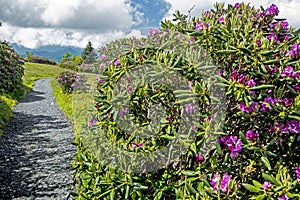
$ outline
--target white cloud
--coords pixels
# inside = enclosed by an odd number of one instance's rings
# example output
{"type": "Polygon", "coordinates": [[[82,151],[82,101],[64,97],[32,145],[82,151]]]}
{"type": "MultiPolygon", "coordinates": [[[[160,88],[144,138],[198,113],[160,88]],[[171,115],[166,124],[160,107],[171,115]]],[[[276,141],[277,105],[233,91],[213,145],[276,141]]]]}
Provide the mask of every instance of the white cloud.
{"type": "Polygon", "coordinates": [[[42,45],[53,45],[70,46],[74,46],[84,48],[89,40],[90,40],[95,48],[100,47],[109,42],[120,38],[129,37],[141,37],[142,35],[141,31],[136,29],[131,30],[131,32],[127,33],[120,31],[111,31],[103,33],[95,33],[80,31],[76,31],[68,29],[61,29],[45,28],[41,29],[31,28],[22,28],[3,23],[1,29],[0,34],[0,38],[8,41],[11,43],[17,43],[29,48],[35,48],[42,45]]]}
{"type": "MultiPolygon", "coordinates": [[[[292,26],[300,28],[300,19],[299,15],[300,5],[300,0],[291,0],[287,1],[277,0],[267,0],[263,1],[259,0],[246,0],[243,2],[248,2],[253,6],[259,8],[259,6],[263,6],[265,9],[273,3],[277,5],[280,11],[279,16],[277,17],[282,17],[287,19],[290,23],[292,26]]],[[[208,10],[212,8],[216,1],[214,0],[187,0],[183,2],[182,0],[164,0],[167,2],[171,4],[171,8],[164,18],[168,19],[173,18],[172,16],[175,11],[178,10],[185,14],[188,14],[188,10],[193,7],[194,4],[195,6],[196,7],[192,10],[191,15],[194,16],[201,16],[202,10],[208,10]]],[[[222,2],[234,4],[239,2],[240,3],[242,1],[238,0],[220,0],[217,2],[222,2]]]]}
{"type": "MultiPolygon", "coordinates": [[[[0,0],[0,21],[10,23],[11,25],[25,27],[36,27],[59,28],[82,29],[96,30],[104,32],[108,30],[114,30],[129,29],[135,23],[134,18],[132,15],[132,7],[123,0],[22,0],[10,1],[0,0]]],[[[137,13],[136,16],[142,16],[142,13],[137,13]]]]}

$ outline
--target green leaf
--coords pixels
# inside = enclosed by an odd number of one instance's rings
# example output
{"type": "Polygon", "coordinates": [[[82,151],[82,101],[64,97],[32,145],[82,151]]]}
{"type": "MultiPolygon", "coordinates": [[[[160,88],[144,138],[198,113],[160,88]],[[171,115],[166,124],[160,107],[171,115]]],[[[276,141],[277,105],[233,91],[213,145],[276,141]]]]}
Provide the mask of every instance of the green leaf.
{"type": "Polygon", "coordinates": [[[110,199],[113,200],[115,199],[115,190],[113,188],[110,193],[110,199]]]}
{"type": "Polygon", "coordinates": [[[219,155],[223,154],[222,153],[221,147],[219,143],[220,142],[216,142],[216,148],[219,155]]]}
{"type": "Polygon", "coordinates": [[[190,193],[195,194],[197,194],[197,191],[188,183],[186,183],[186,185],[190,193]]]}
{"type": "Polygon", "coordinates": [[[263,156],[262,155],[261,159],[263,163],[265,166],[265,168],[266,166],[268,170],[271,170],[272,169],[269,161],[267,157],[263,156]]]}
{"type": "Polygon", "coordinates": [[[190,34],[188,35],[193,36],[202,36],[204,33],[201,31],[196,31],[190,34]]]}
{"type": "Polygon", "coordinates": [[[257,86],[250,88],[250,90],[255,90],[266,89],[276,87],[273,85],[261,85],[257,86]]]}
{"type": "Polygon", "coordinates": [[[268,65],[273,64],[280,61],[281,60],[275,59],[274,60],[270,60],[263,63],[266,65],[268,65]]]}
{"type": "Polygon", "coordinates": [[[296,121],[300,121],[300,117],[295,115],[288,115],[288,118],[298,120],[296,121]]]}
{"type": "Polygon", "coordinates": [[[128,199],[129,198],[130,186],[128,184],[126,187],[125,199],[128,199]]]}
{"type": "Polygon", "coordinates": [[[265,199],[266,195],[267,194],[263,194],[259,195],[255,197],[251,198],[257,200],[261,200],[265,199]]]}
{"type": "Polygon", "coordinates": [[[265,180],[270,182],[275,185],[280,186],[280,184],[275,178],[273,175],[269,175],[264,173],[262,175],[265,180]]]}
{"type": "Polygon", "coordinates": [[[241,47],[237,48],[244,52],[249,54],[253,52],[247,48],[243,47],[241,47]]]}
{"type": "Polygon", "coordinates": [[[274,51],[273,50],[270,50],[266,51],[260,52],[260,55],[267,56],[274,54],[274,51]]]}
{"type": "Polygon", "coordinates": [[[248,191],[256,193],[261,191],[261,189],[254,186],[250,184],[242,183],[242,184],[248,191]]]}
{"type": "Polygon", "coordinates": [[[288,84],[286,85],[289,90],[294,94],[297,95],[297,92],[288,84]]]}
{"type": "Polygon", "coordinates": [[[262,184],[255,180],[252,181],[255,187],[260,188],[262,187],[262,184]]]}
{"type": "Polygon", "coordinates": [[[233,54],[239,51],[237,50],[220,50],[215,53],[220,54],[233,54]]]}
{"type": "Polygon", "coordinates": [[[183,170],[181,173],[186,176],[192,177],[190,176],[196,176],[198,173],[194,171],[187,170],[183,170]]]}

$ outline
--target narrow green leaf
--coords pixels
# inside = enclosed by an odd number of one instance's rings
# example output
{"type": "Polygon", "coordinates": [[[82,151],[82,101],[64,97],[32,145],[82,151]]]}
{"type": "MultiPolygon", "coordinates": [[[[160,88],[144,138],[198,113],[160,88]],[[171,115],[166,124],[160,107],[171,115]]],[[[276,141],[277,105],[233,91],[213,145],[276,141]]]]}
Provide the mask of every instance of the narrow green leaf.
{"type": "Polygon", "coordinates": [[[185,170],[184,169],[181,173],[186,176],[192,177],[190,176],[196,176],[198,173],[194,171],[185,170]]]}
{"type": "Polygon", "coordinates": [[[197,194],[197,191],[188,183],[186,183],[186,185],[190,193],[195,194],[197,194]]]}
{"type": "Polygon", "coordinates": [[[266,89],[276,87],[273,85],[261,85],[257,86],[250,88],[250,90],[255,90],[266,89]]]}
{"type": "Polygon", "coordinates": [[[220,54],[233,54],[239,51],[237,50],[220,50],[215,53],[220,54]]]}
{"type": "Polygon", "coordinates": [[[252,192],[257,193],[261,191],[261,189],[254,186],[250,184],[242,183],[242,184],[248,191],[252,192]]]}
{"type": "Polygon", "coordinates": [[[265,168],[266,166],[268,170],[271,170],[272,169],[269,161],[267,157],[263,156],[262,155],[261,159],[263,163],[265,166],[265,168]]]}

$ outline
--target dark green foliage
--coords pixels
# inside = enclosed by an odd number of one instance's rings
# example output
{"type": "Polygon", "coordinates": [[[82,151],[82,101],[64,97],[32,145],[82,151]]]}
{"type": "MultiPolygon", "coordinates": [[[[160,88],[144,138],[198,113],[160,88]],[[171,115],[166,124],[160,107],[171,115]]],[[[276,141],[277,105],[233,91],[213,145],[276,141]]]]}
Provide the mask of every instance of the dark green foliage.
{"type": "Polygon", "coordinates": [[[22,90],[22,77],[24,73],[24,69],[23,66],[24,62],[21,56],[19,56],[7,42],[4,42],[0,41],[0,94],[13,92],[17,90],[22,90]]]}
{"type": "Polygon", "coordinates": [[[83,61],[85,64],[89,64],[94,63],[97,55],[93,47],[92,48],[92,43],[89,41],[87,45],[83,51],[81,56],[83,60],[83,61]]]}

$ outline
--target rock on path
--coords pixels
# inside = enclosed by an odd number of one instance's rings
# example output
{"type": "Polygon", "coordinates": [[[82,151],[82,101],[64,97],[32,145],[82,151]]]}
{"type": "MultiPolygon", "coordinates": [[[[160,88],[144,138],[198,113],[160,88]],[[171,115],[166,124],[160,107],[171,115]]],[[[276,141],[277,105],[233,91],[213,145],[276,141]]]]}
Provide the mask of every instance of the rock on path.
{"type": "Polygon", "coordinates": [[[36,81],[32,92],[28,93],[25,99],[20,100],[19,104],[14,109],[14,117],[4,130],[4,134],[0,139],[0,199],[6,200],[13,199],[25,200],[32,199],[55,199],[59,200],[68,199],[70,190],[72,183],[72,169],[70,164],[75,148],[71,143],[74,139],[71,123],[58,107],[52,94],[52,89],[50,85],[51,79],[44,79],[36,81]]]}

